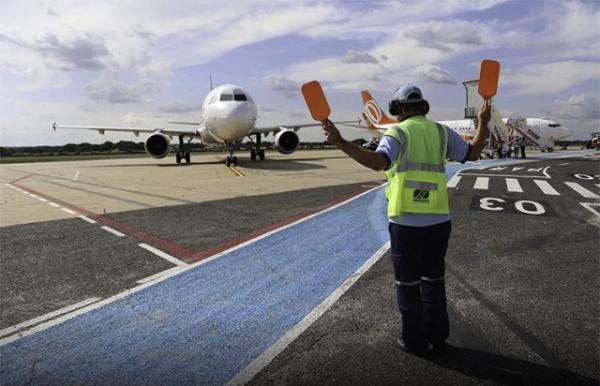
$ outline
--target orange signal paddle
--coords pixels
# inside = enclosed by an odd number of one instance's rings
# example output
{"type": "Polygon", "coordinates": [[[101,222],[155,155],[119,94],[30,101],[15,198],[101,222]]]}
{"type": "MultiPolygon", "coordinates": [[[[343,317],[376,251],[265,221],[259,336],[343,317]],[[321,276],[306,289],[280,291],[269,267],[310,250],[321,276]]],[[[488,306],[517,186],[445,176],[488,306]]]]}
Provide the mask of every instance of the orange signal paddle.
{"type": "Polygon", "coordinates": [[[486,59],[481,62],[479,83],[478,90],[479,94],[485,99],[491,98],[496,94],[498,85],[500,66],[500,62],[493,60],[486,59]]]}
{"type": "Polygon", "coordinates": [[[321,86],[318,81],[311,81],[302,85],[301,90],[309,110],[313,118],[317,121],[323,122],[328,119],[331,112],[329,105],[321,86]]]}

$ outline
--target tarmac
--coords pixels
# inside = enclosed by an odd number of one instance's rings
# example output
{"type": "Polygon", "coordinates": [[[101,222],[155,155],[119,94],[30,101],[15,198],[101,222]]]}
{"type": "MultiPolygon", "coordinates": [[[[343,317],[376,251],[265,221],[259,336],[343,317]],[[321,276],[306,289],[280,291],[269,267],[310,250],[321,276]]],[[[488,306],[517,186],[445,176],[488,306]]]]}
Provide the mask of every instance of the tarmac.
{"type": "Polygon", "coordinates": [[[380,174],[361,167],[337,151],[301,151],[289,157],[267,153],[267,162],[243,162],[236,168],[226,168],[211,154],[193,155],[192,165],[173,165],[171,160],[144,159],[1,165],[0,300],[0,384],[137,384],[142,383],[211,384],[599,384],[599,277],[600,175],[597,152],[560,152],[519,160],[497,160],[447,167],[454,228],[447,258],[447,283],[451,329],[450,352],[422,359],[402,351],[393,343],[400,332],[400,316],[396,308],[393,276],[387,250],[387,223],[380,174]]]}

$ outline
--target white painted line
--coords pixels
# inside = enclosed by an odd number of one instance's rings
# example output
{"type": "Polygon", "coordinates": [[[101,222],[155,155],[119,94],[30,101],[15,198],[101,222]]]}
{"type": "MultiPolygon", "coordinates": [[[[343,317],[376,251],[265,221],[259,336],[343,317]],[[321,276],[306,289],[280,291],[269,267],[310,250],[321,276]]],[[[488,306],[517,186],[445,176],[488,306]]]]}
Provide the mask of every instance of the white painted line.
{"type": "Polygon", "coordinates": [[[569,164],[569,162],[565,162],[567,163],[562,163],[558,165],[560,166],[564,166],[569,164]]]}
{"type": "Polygon", "coordinates": [[[78,177],[80,172],[78,169],[75,175],[72,180],[75,181],[78,177]]]}
{"type": "Polygon", "coordinates": [[[505,181],[506,181],[507,189],[510,192],[523,192],[523,191],[517,179],[515,178],[506,178],[505,181]]]}
{"type": "Polygon", "coordinates": [[[69,320],[77,317],[109,304],[117,301],[130,295],[169,279],[182,273],[217,259],[223,256],[268,237],[274,234],[328,212],[349,203],[382,187],[388,185],[386,183],[368,190],[335,205],[286,225],[263,234],[257,237],[206,258],[193,264],[182,267],[178,270],[165,274],[157,279],[140,285],[124,291],[113,296],[56,318],[40,324],[17,335],[12,336],[0,341],[0,347],[6,344],[27,336],[40,332],[69,320]]]}
{"type": "Polygon", "coordinates": [[[565,184],[574,190],[585,198],[600,199],[600,196],[597,195],[579,184],[578,183],[565,181],[565,184]]]}
{"type": "Polygon", "coordinates": [[[142,284],[150,282],[162,277],[163,276],[168,275],[183,269],[182,266],[177,266],[166,270],[139,280],[137,282],[138,284],[142,284]]]}
{"type": "Polygon", "coordinates": [[[553,188],[547,181],[543,180],[534,180],[535,184],[541,189],[544,194],[549,195],[553,195],[558,196],[561,194],[553,188]]]}
{"type": "Polygon", "coordinates": [[[114,229],[107,226],[103,226],[100,228],[115,235],[119,237],[123,237],[126,235],[114,229]]]}
{"type": "MultiPolygon", "coordinates": [[[[62,315],[77,309],[98,301],[100,298],[93,297],[80,302],[32,319],[4,329],[0,331],[0,336],[12,334],[20,330],[40,323],[53,318],[57,316],[62,315]]],[[[3,340],[0,340],[0,345],[4,344],[3,340]]]]}
{"type": "Polygon", "coordinates": [[[489,187],[489,177],[477,177],[475,183],[473,187],[474,189],[478,189],[487,190],[489,187]]]}
{"type": "Polygon", "coordinates": [[[320,304],[307,315],[296,325],[289,330],[277,341],[228,382],[227,385],[243,385],[250,381],[256,374],[266,366],[303,332],[308,328],[330,308],[359,278],[384,255],[391,245],[387,242],[359,268],[350,276],[320,304]]]}
{"type": "Polygon", "coordinates": [[[583,207],[587,209],[594,214],[599,218],[600,218],[600,211],[599,211],[593,208],[594,207],[599,207],[598,209],[600,210],[600,204],[596,203],[580,203],[583,207]]]}
{"type": "Polygon", "coordinates": [[[456,174],[446,183],[447,188],[455,188],[461,179],[463,177],[457,174],[456,174]]]}
{"type": "Polygon", "coordinates": [[[38,201],[39,200],[43,202],[47,202],[49,201],[44,198],[40,197],[38,197],[38,201]]]}
{"type": "Polygon", "coordinates": [[[600,188],[600,184],[595,184],[596,186],[600,188]]]}
{"type": "Polygon", "coordinates": [[[30,196],[34,198],[38,198],[38,196],[34,194],[29,194],[30,196]]]}
{"type": "Polygon", "coordinates": [[[81,216],[77,216],[87,222],[92,224],[96,224],[97,222],[94,220],[86,216],[82,215],[79,215],[81,216]]]}
{"type": "Polygon", "coordinates": [[[543,172],[543,173],[546,177],[547,178],[551,178],[551,177],[548,173],[548,168],[549,170],[550,166],[548,166],[544,168],[542,172],[543,172]]]}
{"type": "Polygon", "coordinates": [[[74,214],[73,215],[77,214],[76,212],[70,209],[62,207],[61,210],[62,210],[70,214],[74,214]]]}
{"type": "Polygon", "coordinates": [[[168,255],[168,254],[153,247],[144,243],[140,243],[139,246],[166,260],[178,266],[187,266],[188,264],[179,260],[176,258],[172,256],[168,255]]]}
{"type": "Polygon", "coordinates": [[[60,205],[57,204],[53,202],[48,202],[48,204],[54,207],[59,208],[60,208],[60,205]]]}

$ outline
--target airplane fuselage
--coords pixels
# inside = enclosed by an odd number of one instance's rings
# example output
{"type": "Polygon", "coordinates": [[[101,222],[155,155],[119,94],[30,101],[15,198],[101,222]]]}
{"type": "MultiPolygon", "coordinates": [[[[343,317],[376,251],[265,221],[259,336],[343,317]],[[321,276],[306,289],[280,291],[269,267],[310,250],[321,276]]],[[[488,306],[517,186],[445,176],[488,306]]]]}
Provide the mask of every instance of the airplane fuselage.
{"type": "Polygon", "coordinates": [[[254,127],[257,119],[257,108],[253,100],[249,94],[239,86],[229,84],[220,86],[212,90],[203,101],[201,113],[201,127],[198,132],[203,143],[230,143],[238,141],[246,137],[254,127]]]}

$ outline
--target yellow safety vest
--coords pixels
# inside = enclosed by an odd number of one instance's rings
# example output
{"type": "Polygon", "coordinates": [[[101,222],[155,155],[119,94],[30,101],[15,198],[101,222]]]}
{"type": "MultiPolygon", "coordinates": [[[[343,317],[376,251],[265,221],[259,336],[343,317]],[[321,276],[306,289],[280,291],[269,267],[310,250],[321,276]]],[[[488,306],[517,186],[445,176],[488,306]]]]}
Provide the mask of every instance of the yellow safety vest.
{"type": "Polygon", "coordinates": [[[389,184],[385,191],[388,199],[388,217],[395,217],[405,213],[430,214],[446,214],[450,213],[446,185],[445,164],[446,160],[448,136],[447,128],[422,116],[413,116],[388,129],[384,134],[393,137],[401,144],[401,148],[396,159],[392,161],[392,165],[385,171],[389,184]]]}

